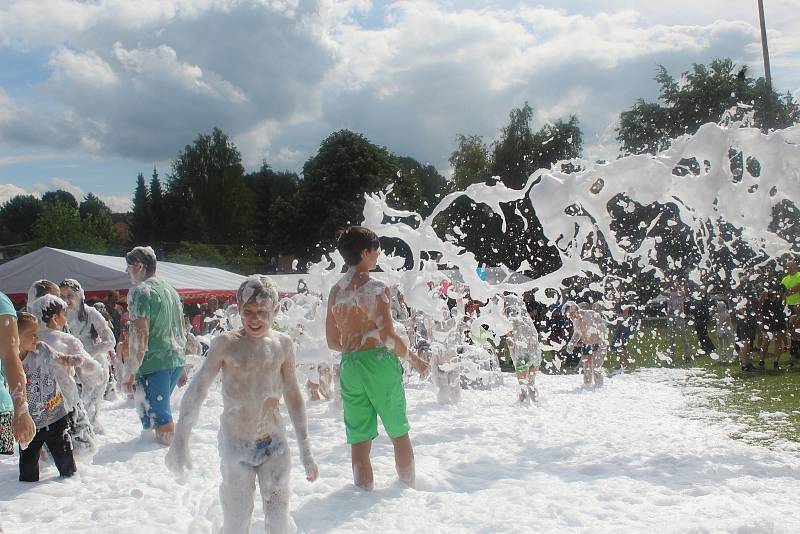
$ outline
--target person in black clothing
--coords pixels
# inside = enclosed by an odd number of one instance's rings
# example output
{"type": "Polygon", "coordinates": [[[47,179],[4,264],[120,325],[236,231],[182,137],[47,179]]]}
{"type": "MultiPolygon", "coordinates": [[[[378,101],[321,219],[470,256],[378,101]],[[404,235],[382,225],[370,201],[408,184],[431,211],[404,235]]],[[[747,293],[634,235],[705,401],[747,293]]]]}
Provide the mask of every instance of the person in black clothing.
{"type": "Polygon", "coordinates": [[[778,280],[769,284],[760,299],[762,327],[761,356],[758,366],[763,367],[770,343],[774,341],[773,349],[774,353],[774,360],[773,365],[774,369],[779,369],[779,358],[786,345],[786,338],[787,322],[785,310],[784,288],[778,280]]]}
{"type": "Polygon", "coordinates": [[[700,286],[696,294],[696,297],[693,303],[694,327],[700,347],[705,355],[711,355],[716,349],[709,335],[708,330],[712,303],[705,286],[700,286]]]}

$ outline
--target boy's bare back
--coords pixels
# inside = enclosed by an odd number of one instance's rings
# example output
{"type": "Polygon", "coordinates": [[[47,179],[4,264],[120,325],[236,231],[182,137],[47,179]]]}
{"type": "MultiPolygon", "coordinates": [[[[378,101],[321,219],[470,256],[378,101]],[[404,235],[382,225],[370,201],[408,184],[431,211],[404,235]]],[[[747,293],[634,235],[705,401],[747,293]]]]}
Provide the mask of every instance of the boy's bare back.
{"type": "Polygon", "coordinates": [[[356,273],[346,274],[331,290],[329,299],[330,309],[341,336],[342,352],[354,352],[373,348],[383,345],[380,332],[383,327],[384,317],[389,308],[389,290],[383,282],[370,278],[368,273],[356,273]]]}

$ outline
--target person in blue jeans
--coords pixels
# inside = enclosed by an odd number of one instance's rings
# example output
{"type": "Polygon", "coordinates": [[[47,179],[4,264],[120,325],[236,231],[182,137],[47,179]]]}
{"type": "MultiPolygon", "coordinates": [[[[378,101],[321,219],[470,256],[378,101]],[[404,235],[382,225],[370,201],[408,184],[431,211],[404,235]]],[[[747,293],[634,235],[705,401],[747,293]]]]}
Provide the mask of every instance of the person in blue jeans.
{"type": "Polygon", "coordinates": [[[176,290],[156,276],[157,258],[151,247],[135,247],[126,255],[127,269],[133,285],[128,294],[128,308],[130,320],[129,355],[125,363],[124,383],[127,390],[133,394],[144,430],[154,428],[156,440],[163,445],[170,445],[175,430],[170,403],[171,395],[183,372],[185,339],[182,317],[182,302],[176,290]]]}

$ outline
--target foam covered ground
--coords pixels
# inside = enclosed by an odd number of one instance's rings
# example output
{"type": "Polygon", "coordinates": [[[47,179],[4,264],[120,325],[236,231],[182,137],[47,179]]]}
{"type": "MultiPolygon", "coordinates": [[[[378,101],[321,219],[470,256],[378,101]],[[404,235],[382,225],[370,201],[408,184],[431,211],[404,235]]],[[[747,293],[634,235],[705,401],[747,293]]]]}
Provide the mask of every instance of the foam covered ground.
{"type": "MultiPolygon", "coordinates": [[[[516,406],[512,383],[493,391],[467,391],[458,406],[439,406],[430,385],[408,388],[409,414],[417,460],[418,488],[409,489],[396,482],[390,443],[383,433],[373,446],[376,488],[371,494],[353,489],[348,456],[341,416],[324,403],[309,406],[309,427],[321,478],[313,484],[305,481],[292,434],[293,473],[292,515],[300,532],[733,532],[800,532],[800,517],[797,513],[800,484],[800,451],[795,443],[752,444],[729,436],[743,433],[742,423],[707,408],[705,400],[722,392],[713,386],[687,380],[696,371],[649,369],[608,379],[603,390],[582,391],[577,375],[540,376],[541,401],[535,406],[516,406]]],[[[128,401],[106,403],[105,432],[95,458],[79,460],[79,474],[71,480],[60,480],[52,464],[43,469],[41,483],[17,483],[17,457],[0,459],[0,524],[6,533],[28,532],[211,533],[222,523],[218,489],[220,479],[216,437],[222,400],[217,382],[206,401],[192,440],[194,469],[186,480],[179,481],[164,468],[164,450],[150,438],[141,438],[136,416],[128,401]]],[[[260,499],[256,501],[252,532],[264,531],[260,499]]]]}

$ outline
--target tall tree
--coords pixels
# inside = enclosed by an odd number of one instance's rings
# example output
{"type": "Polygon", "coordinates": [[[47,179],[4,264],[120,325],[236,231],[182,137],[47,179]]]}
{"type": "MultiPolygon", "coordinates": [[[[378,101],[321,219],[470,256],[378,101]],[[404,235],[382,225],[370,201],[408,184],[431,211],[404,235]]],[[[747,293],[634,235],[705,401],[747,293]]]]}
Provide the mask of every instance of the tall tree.
{"type": "Polygon", "coordinates": [[[79,213],[81,220],[88,231],[106,243],[116,238],[116,233],[114,229],[111,210],[105,203],[91,192],[85,196],[84,200],[79,207],[79,213]]]}
{"type": "Polygon", "coordinates": [[[456,138],[457,148],[450,154],[449,161],[453,172],[451,185],[453,190],[462,190],[474,183],[486,183],[490,177],[492,164],[488,148],[481,136],[475,135],[467,136],[459,133],[456,138]]]}
{"type": "MultiPolygon", "coordinates": [[[[617,139],[623,154],[655,153],[668,147],[672,139],[684,134],[694,134],[702,124],[722,121],[728,112],[742,103],[752,107],[754,114],[754,126],[762,128],[766,122],[772,128],[785,128],[800,121],[800,107],[791,94],[780,95],[773,90],[771,97],[771,105],[767,107],[766,84],[763,78],[755,79],[749,76],[748,65],[737,67],[731,59],[714,59],[709,65],[693,64],[692,69],[683,73],[680,80],[675,79],[664,66],[659,66],[655,80],[660,87],[659,99],[662,103],[647,103],[639,98],[632,108],[621,113],[617,139]]],[[[742,118],[744,110],[739,109],[733,118],[742,118]]]]}
{"type": "Polygon", "coordinates": [[[2,227],[3,244],[11,244],[23,242],[30,240],[33,236],[33,224],[39,216],[44,205],[41,200],[31,195],[18,195],[5,202],[0,209],[0,227],[2,227]]]}
{"type": "Polygon", "coordinates": [[[534,135],[530,124],[533,118],[533,110],[526,100],[523,108],[513,108],[509,115],[509,123],[501,131],[500,139],[494,144],[492,167],[492,174],[500,177],[504,184],[510,188],[519,189],[525,184],[529,176],[533,171],[534,135]]]}
{"type": "Polygon", "coordinates": [[[163,192],[161,182],[156,167],[154,166],[151,178],[149,191],[150,195],[150,209],[152,213],[154,228],[162,228],[165,220],[164,213],[163,192]]]}
{"type": "Polygon", "coordinates": [[[241,161],[241,153],[220,128],[214,128],[211,135],[200,134],[192,145],[187,145],[172,163],[173,174],[169,177],[168,190],[187,205],[196,205],[202,218],[202,228],[214,243],[236,244],[249,241],[252,231],[250,220],[252,209],[252,200],[251,195],[244,182],[245,171],[241,161]]]}
{"type": "Polygon", "coordinates": [[[59,201],[45,203],[39,217],[33,226],[34,242],[34,248],[45,246],[93,253],[104,252],[107,246],[107,241],[93,232],[93,228],[83,223],[78,208],[59,201]]]}
{"type": "Polygon", "coordinates": [[[394,201],[399,208],[412,210],[426,216],[432,211],[437,202],[437,195],[440,196],[446,184],[445,178],[431,165],[424,165],[412,157],[404,156],[392,156],[392,162],[396,169],[395,174],[392,180],[393,188],[390,200],[394,201]]]}
{"type": "Polygon", "coordinates": [[[362,135],[346,130],[340,130],[332,134],[322,142],[318,152],[306,162],[303,168],[303,177],[296,202],[305,207],[305,214],[296,224],[294,230],[298,235],[296,254],[305,259],[313,259],[325,250],[332,250],[337,231],[349,225],[361,222],[364,203],[364,193],[382,190],[394,179],[396,171],[391,156],[385,147],[380,147],[372,143],[362,135]]]}
{"type": "Polygon", "coordinates": [[[135,242],[140,243],[149,243],[153,234],[153,228],[152,213],[150,207],[150,198],[143,174],[139,173],[137,177],[137,184],[134,195],[132,210],[132,224],[131,233],[135,242]]]}
{"type": "Polygon", "coordinates": [[[61,202],[75,209],[78,209],[78,202],[72,193],[60,189],[58,190],[45,192],[42,196],[42,202],[46,204],[50,203],[61,202]]]}

